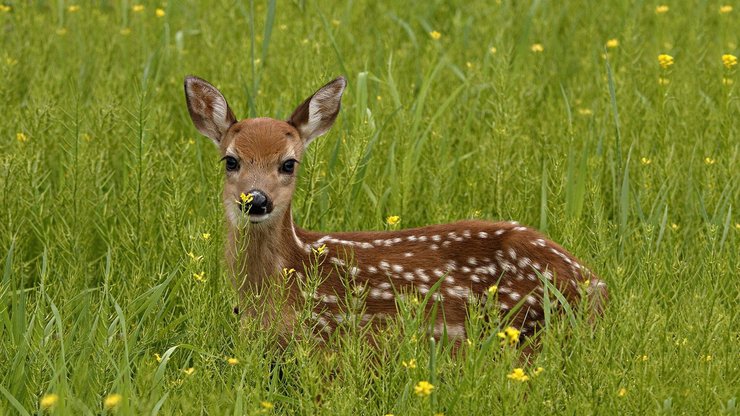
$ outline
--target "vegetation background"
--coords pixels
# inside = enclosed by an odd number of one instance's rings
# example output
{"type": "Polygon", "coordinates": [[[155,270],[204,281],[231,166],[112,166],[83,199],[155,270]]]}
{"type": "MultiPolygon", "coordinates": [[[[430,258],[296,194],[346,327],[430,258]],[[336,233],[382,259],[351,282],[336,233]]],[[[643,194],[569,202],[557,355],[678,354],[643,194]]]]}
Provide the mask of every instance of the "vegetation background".
{"type": "MultiPolygon", "coordinates": [[[[137,3],[126,1],[5,1],[0,5],[0,193],[0,413],[5,414],[387,414],[737,414],[740,385],[740,221],[736,212],[740,201],[738,71],[729,55],[737,55],[740,8],[718,1],[671,0],[667,3],[620,1],[432,1],[400,3],[393,1],[178,1],[137,3]],[[188,73],[210,80],[224,92],[239,117],[286,117],[301,100],[341,73],[350,79],[337,125],[308,151],[294,203],[295,220],[307,229],[326,230],[387,229],[386,216],[398,215],[405,228],[466,218],[513,219],[541,229],[581,258],[609,284],[612,302],[594,329],[581,322],[554,321],[542,339],[542,351],[523,367],[527,382],[506,377],[522,365],[513,351],[472,338],[462,354],[450,355],[447,346],[429,342],[411,305],[374,351],[350,328],[322,350],[304,339],[278,352],[273,331],[251,323],[242,329],[231,310],[236,302],[222,263],[224,220],[220,202],[222,167],[212,143],[198,135],[187,115],[181,82],[188,73]],[[434,386],[429,395],[415,394],[421,380],[434,386]]],[[[473,321],[471,332],[485,329],[473,321]]]]}

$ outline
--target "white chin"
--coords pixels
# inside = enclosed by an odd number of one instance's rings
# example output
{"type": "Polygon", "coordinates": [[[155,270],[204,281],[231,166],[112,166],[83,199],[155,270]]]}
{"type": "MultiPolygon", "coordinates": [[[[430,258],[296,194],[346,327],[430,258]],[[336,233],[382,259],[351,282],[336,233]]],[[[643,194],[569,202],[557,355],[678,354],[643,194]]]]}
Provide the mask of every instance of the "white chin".
{"type": "Polygon", "coordinates": [[[260,223],[266,220],[270,217],[270,214],[264,214],[260,215],[250,215],[248,216],[249,220],[252,224],[255,224],[260,223]]]}

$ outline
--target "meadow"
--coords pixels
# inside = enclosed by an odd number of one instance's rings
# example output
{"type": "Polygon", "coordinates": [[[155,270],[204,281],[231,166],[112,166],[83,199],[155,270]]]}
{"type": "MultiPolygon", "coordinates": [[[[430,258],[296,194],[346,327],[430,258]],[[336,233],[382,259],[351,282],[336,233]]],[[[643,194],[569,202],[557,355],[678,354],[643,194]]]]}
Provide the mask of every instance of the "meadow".
{"type": "MultiPolygon", "coordinates": [[[[3,1],[0,6],[0,359],[0,414],[359,414],[366,415],[567,414],[738,414],[740,390],[740,115],[738,53],[740,9],[722,1],[616,2],[427,1],[404,4],[392,1],[219,1],[117,2],[3,1]],[[242,325],[232,310],[237,303],[223,260],[225,225],[220,193],[224,171],[213,143],[198,134],[187,115],[182,83],[188,73],[205,78],[221,89],[239,118],[265,116],[285,119],[304,98],[339,74],[350,81],[335,128],[312,144],[303,162],[293,209],[298,225],[321,231],[387,229],[389,216],[399,216],[402,228],[469,218],[514,220],[541,229],[576,255],[609,284],[610,300],[604,316],[592,327],[581,319],[553,319],[541,338],[541,351],[524,364],[515,349],[472,336],[455,355],[447,344],[430,342],[414,305],[399,305],[401,316],[381,337],[375,349],[352,327],[322,347],[299,336],[283,350],[276,348],[274,330],[249,321],[242,325]],[[527,377],[510,377],[520,367],[527,377]]],[[[479,321],[472,320],[471,334],[487,330],[479,321]]]]}

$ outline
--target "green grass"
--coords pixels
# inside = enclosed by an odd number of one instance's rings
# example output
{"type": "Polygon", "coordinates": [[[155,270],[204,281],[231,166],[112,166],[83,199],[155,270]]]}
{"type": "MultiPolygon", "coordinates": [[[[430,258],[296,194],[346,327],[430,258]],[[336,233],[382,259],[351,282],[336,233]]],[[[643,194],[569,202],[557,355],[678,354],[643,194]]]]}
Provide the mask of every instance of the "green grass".
{"type": "MultiPolygon", "coordinates": [[[[60,398],[50,412],[58,414],[260,414],[537,414],[736,414],[740,385],[740,203],[738,70],[723,67],[722,54],[738,54],[738,9],[720,15],[718,2],[673,1],[665,15],[654,12],[658,3],[473,1],[419,2],[399,7],[396,2],[186,2],[148,3],[137,13],[129,2],[82,2],[76,13],[63,2],[6,1],[9,11],[0,11],[0,193],[0,414],[37,414],[42,396],[56,393],[60,398]],[[402,305],[401,317],[373,350],[351,326],[324,349],[297,339],[283,352],[274,347],[274,330],[247,321],[242,328],[231,310],[237,302],[223,265],[224,220],[220,202],[222,171],[214,145],[198,135],[187,114],[181,84],[187,73],[207,78],[224,92],[238,116],[286,117],[301,100],[339,73],[350,79],[341,114],[332,131],[314,143],[305,158],[294,204],[296,222],[315,230],[383,229],[386,215],[400,215],[404,228],[466,218],[513,219],[543,230],[582,259],[609,284],[611,299],[605,315],[594,327],[557,319],[542,339],[543,349],[524,370],[543,367],[544,371],[523,384],[505,377],[521,364],[513,352],[476,336],[454,356],[445,343],[429,344],[414,308],[402,305]],[[429,398],[416,397],[413,386],[425,379],[436,386],[429,398]],[[103,400],[112,393],[123,397],[117,408],[104,409],[103,400]],[[662,70],[657,55],[672,54],[676,64],[662,70]],[[605,61],[605,42],[613,37],[620,41],[605,61]],[[204,272],[206,283],[196,281],[192,274],[204,272]],[[402,366],[415,358],[416,369],[402,366]],[[278,362],[283,378],[270,366],[278,362]]],[[[477,321],[470,324],[473,334],[487,330],[477,321]]]]}

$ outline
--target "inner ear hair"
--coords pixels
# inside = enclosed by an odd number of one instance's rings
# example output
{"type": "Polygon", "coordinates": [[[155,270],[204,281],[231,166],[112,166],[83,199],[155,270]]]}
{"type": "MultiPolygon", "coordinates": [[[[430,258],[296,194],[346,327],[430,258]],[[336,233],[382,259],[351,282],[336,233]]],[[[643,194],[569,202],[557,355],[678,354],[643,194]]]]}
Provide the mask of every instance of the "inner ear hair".
{"type": "Polygon", "coordinates": [[[201,134],[213,140],[217,146],[225,134],[232,125],[237,121],[223,94],[215,87],[206,81],[195,76],[187,76],[184,83],[184,87],[187,105],[190,116],[195,126],[201,134]]]}

